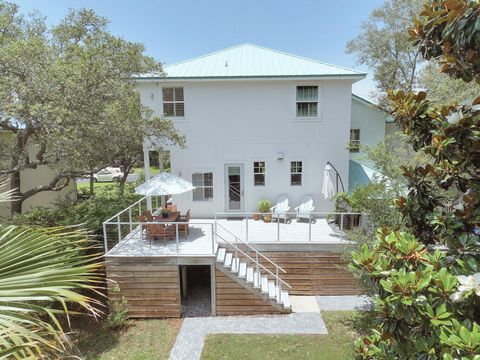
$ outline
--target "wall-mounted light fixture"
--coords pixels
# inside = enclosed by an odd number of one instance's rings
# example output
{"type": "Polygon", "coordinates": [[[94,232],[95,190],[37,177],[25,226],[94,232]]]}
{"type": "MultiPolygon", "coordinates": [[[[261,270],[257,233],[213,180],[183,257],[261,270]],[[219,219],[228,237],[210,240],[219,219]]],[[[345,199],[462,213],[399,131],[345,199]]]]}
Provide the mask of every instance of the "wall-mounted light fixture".
{"type": "Polygon", "coordinates": [[[284,153],[282,152],[278,152],[277,155],[277,160],[283,160],[284,158],[284,153]]]}

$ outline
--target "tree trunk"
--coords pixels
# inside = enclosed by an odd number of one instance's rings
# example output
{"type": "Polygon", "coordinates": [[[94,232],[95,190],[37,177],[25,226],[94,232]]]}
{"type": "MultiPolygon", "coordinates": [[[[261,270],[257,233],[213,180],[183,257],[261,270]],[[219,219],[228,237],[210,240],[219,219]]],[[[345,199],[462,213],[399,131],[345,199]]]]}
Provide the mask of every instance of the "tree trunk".
{"type": "Polygon", "coordinates": [[[18,171],[11,174],[10,188],[12,189],[16,189],[15,193],[14,194],[14,199],[12,199],[10,203],[11,205],[11,214],[12,216],[16,214],[21,214],[22,210],[22,206],[23,200],[22,195],[20,191],[21,181],[20,171],[18,171]]]}
{"type": "Polygon", "coordinates": [[[94,194],[94,182],[95,184],[94,174],[93,170],[92,170],[89,175],[89,184],[90,186],[89,191],[91,196],[95,195],[94,194]]]}
{"type": "Polygon", "coordinates": [[[123,197],[124,193],[124,190],[127,178],[128,178],[128,174],[131,170],[133,166],[132,164],[127,164],[124,162],[122,162],[123,168],[123,174],[122,178],[119,179],[118,186],[118,193],[120,197],[123,197]]]}

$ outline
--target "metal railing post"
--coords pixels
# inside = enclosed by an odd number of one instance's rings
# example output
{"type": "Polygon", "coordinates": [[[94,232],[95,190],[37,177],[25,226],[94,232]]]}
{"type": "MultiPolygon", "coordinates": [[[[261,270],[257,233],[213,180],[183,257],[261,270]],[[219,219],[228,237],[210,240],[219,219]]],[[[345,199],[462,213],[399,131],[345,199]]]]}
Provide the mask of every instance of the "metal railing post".
{"type": "Polygon", "coordinates": [[[250,241],[249,240],[248,222],[248,215],[245,215],[246,225],[246,242],[250,241]]]}
{"type": "Polygon", "coordinates": [[[261,286],[260,282],[261,276],[260,278],[259,268],[258,251],[256,251],[256,274],[258,286],[261,286]]]}
{"type": "Polygon", "coordinates": [[[341,216],[340,225],[340,240],[343,240],[343,223],[344,215],[342,212],[341,216]]]}
{"type": "Polygon", "coordinates": [[[132,232],[133,228],[132,220],[132,216],[131,207],[129,209],[129,216],[130,232],[132,232]]]}
{"type": "Polygon", "coordinates": [[[179,236],[178,227],[178,223],[175,224],[176,230],[176,252],[178,256],[179,254],[179,236]]]}
{"type": "Polygon", "coordinates": [[[215,255],[215,239],[214,230],[214,226],[216,226],[216,222],[215,224],[211,224],[212,238],[212,254],[215,255]]]}
{"type": "Polygon", "coordinates": [[[238,259],[238,241],[237,239],[239,238],[235,237],[235,259],[238,259]]]}
{"type": "Polygon", "coordinates": [[[105,253],[109,252],[108,251],[108,245],[107,236],[106,223],[103,223],[103,227],[104,241],[105,253]]]}
{"type": "Polygon", "coordinates": [[[121,235],[121,228],[120,219],[120,215],[117,215],[117,222],[118,238],[118,242],[120,242],[122,238],[121,235]]]}
{"type": "Polygon", "coordinates": [[[280,241],[280,229],[279,214],[277,214],[277,241],[280,241]]]}
{"type": "Polygon", "coordinates": [[[311,215],[309,215],[309,242],[310,242],[312,241],[311,236],[311,221],[312,223],[311,215]]]}
{"type": "MultiPolygon", "coordinates": [[[[276,286],[278,290],[279,288],[279,279],[278,270],[278,266],[276,266],[276,286]]],[[[275,295],[277,295],[276,293],[275,295]]]]}

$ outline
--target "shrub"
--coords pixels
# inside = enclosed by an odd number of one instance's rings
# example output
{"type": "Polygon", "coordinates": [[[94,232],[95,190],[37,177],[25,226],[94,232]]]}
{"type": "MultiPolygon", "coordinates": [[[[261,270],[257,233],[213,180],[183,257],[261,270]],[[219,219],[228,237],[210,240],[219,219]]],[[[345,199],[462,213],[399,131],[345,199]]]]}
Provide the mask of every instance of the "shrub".
{"type": "MultiPolygon", "coordinates": [[[[116,329],[120,328],[124,326],[128,323],[128,307],[127,300],[122,296],[120,301],[116,300],[113,301],[109,301],[110,312],[106,319],[105,323],[107,327],[112,329],[116,329]]],[[[120,294],[120,288],[118,284],[112,285],[112,292],[115,294],[120,294]]]]}
{"type": "Polygon", "coordinates": [[[271,206],[272,208],[272,203],[268,200],[260,200],[258,204],[258,208],[259,212],[264,213],[269,213],[270,211],[271,206]]]}

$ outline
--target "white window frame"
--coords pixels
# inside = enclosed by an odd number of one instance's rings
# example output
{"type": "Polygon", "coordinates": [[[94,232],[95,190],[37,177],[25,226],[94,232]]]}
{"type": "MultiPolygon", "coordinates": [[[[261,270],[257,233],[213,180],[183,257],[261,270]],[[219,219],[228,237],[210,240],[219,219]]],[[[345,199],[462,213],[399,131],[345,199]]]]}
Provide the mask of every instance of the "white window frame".
{"type": "MultiPolygon", "coordinates": [[[[302,160],[291,160],[290,163],[290,171],[289,169],[290,175],[290,186],[303,186],[304,184],[305,164],[306,163],[302,160]],[[300,175],[300,184],[293,184],[292,181],[292,176],[294,175],[300,175]],[[301,171],[298,171],[298,167],[296,172],[292,171],[292,167],[293,163],[301,163],[301,171]]],[[[298,165],[299,164],[295,165],[298,166],[298,165]]]]}
{"type": "Polygon", "coordinates": [[[253,172],[253,186],[258,187],[265,187],[266,185],[266,166],[267,168],[266,161],[264,160],[256,160],[252,162],[253,172]],[[263,166],[264,172],[263,173],[259,172],[256,172],[256,168],[255,164],[262,162],[263,162],[264,166],[264,168],[263,166]],[[256,184],[255,180],[255,176],[257,175],[263,175],[263,184],[256,184]]]}
{"type": "Polygon", "coordinates": [[[349,149],[350,153],[359,153],[360,151],[361,137],[361,129],[359,128],[353,128],[349,130],[351,131],[350,132],[349,149]],[[355,135],[358,134],[358,139],[356,135],[352,137],[352,135],[355,135]]]}
{"type": "Polygon", "coordinates": [[[320,94],[320,86],[316,85],[296,85],[295,88],[295,117],[298,119],[315,119],[319,118],[320,110],[320,100],[319,102],[320,94]],[[317,88],[317,94],[316,101],[308,100],[299,100],[298,97],[298,88],[300,88],[301,87],[313,87],[317,88]],[[307,115],[299,115],[298,112],[298,104],[300,103],[305,103],[309,104],[316,103],[317,108],[316,109],[316,114],[311,116],[307,115]]]}
{"type": "Polygon", "coordinates": [[[192,180],[192,184],[197,188],[192,191],[192,201],[197,202],[213,202],[214,196],[214,172],[211,170],[200,170],[192,172],[191,176],[192,180]],[[198,185],[195,183],[193,177],[197,174],[201,174],[202,176],[202,181],[203,185],[198,185]],[[205,185],[205,182],[204,175],[210,173],[212,176],[212,185],[205,185]],[[197,190],[202,190],[203,192],[203,199],[195,199],[195,194],[197,190]],[[205,197],[205,189],[208,189],[206,188],[211,189],[211,193],[213,195],[209,198],[205,197]]]}
{"type": "Polygon", "coordinates": [[[165,86],[167,87],[162,87],[162,101],[163,113],[165,117],[182,118],[186,117],[185,116],[185,90],[183,86],[165,86]],[[167,89],[172,89],[172,101],[166,101],[165,102],[163,92],[167,89]],[[165,104],[172,104],[173,106],[173,110],[174,114],[172,115],[167,115],[165,112],[165,104]],[[183,100],[176,100],[175,97],[175,89],[182,89],[183,96],[183,100]],[[183,115],[177,115],[176,104],[183,104],[183,115]]]}

